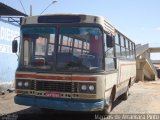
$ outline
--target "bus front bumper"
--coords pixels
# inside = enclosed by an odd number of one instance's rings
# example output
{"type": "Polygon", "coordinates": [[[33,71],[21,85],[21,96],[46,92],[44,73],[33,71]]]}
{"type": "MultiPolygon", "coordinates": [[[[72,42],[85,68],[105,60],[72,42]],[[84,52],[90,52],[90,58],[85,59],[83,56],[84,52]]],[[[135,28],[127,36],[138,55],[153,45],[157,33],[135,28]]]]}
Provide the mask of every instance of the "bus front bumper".
{"type": "Polygon", "coordinates": [[[24,96],[18,96],[18,95],[14,97],[14,100],[16,104],[24,105],[28,106],[32,106],[41,108],[45,108],[57,110],[74,111],[85,111],[83,112],[92,111],[102,111],[104,108],[105,104],[105,100],[83,100],[67,99],[62,99],[46,98],[40,97],[24,96]]]}

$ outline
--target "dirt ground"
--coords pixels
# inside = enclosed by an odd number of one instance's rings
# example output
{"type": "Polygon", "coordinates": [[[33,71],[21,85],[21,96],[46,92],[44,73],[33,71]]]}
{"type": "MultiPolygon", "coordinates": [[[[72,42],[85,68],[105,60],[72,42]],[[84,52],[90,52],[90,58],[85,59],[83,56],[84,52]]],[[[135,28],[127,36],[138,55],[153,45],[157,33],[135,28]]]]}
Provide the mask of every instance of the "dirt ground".
{"type": "Polygon", "coordinates": [[[113,109],[111,113],[114,114],[160,114],[160,102],[159,104],[160,98],[160,80],[156,81],[146,82],[139,82],[134,84],[130,89],[130,94],[128,100],[124,101],[120,101],[116,100],[117,104],[113,109]]]}

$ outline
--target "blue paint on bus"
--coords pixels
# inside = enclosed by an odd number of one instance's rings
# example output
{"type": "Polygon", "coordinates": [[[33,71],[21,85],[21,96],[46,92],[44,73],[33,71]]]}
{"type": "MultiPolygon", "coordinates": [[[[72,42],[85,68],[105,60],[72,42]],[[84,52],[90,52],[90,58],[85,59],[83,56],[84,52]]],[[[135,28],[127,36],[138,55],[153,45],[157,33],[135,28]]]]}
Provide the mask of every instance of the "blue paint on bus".
{"type": "Polygon", "coordinates": [[[15,96],[14,99],[15,103],[17,104],[31,106],[42,108],[45,108],[58,110],[75,111],[99,111],[104,109],[105,104],[105,100],[84,100],[68,99],[61,99],[51,98],[37,97],[33,96],[35,97],[29,96],[15,96]]]}

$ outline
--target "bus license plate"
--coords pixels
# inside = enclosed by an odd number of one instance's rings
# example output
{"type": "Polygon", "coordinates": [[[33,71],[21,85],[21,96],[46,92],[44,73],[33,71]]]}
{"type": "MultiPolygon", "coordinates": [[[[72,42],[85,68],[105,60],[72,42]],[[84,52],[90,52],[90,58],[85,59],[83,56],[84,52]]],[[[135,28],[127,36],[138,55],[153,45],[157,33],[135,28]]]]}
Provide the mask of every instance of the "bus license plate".
{"type": "Polygon", "coordinates": [[[60,93],[50,92],[49,92],[45,94],[47,95],[45,96],[50,97],[60,97],[60,93]]]}

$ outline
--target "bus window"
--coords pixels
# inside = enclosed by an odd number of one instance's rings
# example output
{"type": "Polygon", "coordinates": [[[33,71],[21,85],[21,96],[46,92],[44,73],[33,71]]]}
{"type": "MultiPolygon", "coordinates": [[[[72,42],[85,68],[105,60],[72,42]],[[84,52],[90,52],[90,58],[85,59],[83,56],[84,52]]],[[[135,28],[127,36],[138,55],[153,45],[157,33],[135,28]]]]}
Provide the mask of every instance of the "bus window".
{"type": "Polygon", "coordinates": [[[91,41],[92,41],[90,45],[90,52],[99,56],[101,56],[103,52],[102,51],[102,46],[101,42],[102,44],[102,39],[101,38],[99,39],[94,36],[90,36],[91,41]]]}
{"type": "Polygon", "coordinates": [[[105,48],[104,46],[104,51],[107,51],[107,45],[106,47],[107,42],[106,44],[107,36],[108,35],[104,33],[104,44],[105,48]]]}
{"type": "Polygon", "coordinates": [[[59,50],[58,48],[59,52],[63,53],[67,52],[71,52],[72,50],[72,39],[66,36],[62,35],[61,36],[59,42],[59,50]]]}
{"type": "Polygon", "coordinates": [[[118,33],[116,33],[115,38],[115,43],[118,44],[119,44],[119,38],[118,33]]]}
{"type": "Polygon", "coordinates": [[[125,39],[125,47],[128,49],[129,48],[128,39],[125,39]]]}
{"type": "Polygon", "coordinates": [[[135,52],[134,43],[130,43],[131,47],[131,51],[130,49],[131,53],[131,59],[134,59],[135,57],[135,52]]]}
{"type": "Polygon", "coordinates": [[[50,37],[48,45],[48,56],[52,56],[53,52],[54,52],[54,48],[55,38],[55,34],[50,34],[50,37]]]}
{"type": "Polygon", "coordinates": [[[124,47],[121,47],[121,53],[124,58],[126,55],[126,51],[124,47]]]}
{"type": "Polygon", "coordinates": [[[135,46],[133,42],[132,44],[132,48],[133,60],[135,57],[135,46]]]}
{"type": "Polygon", "coordinates": [[[48,44],[48,56],[51,56],[53,54],[54,50],[54,45],[52,44],[48,44]]]}
{"type": "Polygon", "coordinates": [[[124,36],[123,40],[124,38],[124,46],[126,49],[126,40],[124,36]]]}
{"type": "Polygon", "coordinates": [[[109,57],[114,57],[114,48],[107,48],[106,42],[107,36],[106,38],[106,34],[104,34],[104,42],[105,46],[104,47],[105,53],[106,55],[104,56],[109,57]]]}
{"type": "Polygon", "coordinates": [[[129,50],[130,49],[126,48],[126,54],[127,58],[130,58],[129,50]]]}
{"type": "Polygon", "coordinates": [[[29,61],[29,39],[28,41],[25,37],[24,40],[24,65],[28,65],[29,61]]]}
{"type": "Polygon", "coordinates": [[[115,45],[116,55],[116,57],[121,57],[121,49],[119,45],[115,45]]]}
{"type": "Polygon", "coordinates": [[[36,40],[36,48],[35,55],[40,56],[40,55],[43,56],[45,55],[46,49],[47,39],[43,37],[38,37],[36,40]]]}
{"type": "Polygon", "coordinates": [[[85,54],[85,53],[89,53],[90,48],[90,44],[89,41],[85,40],[84,40],[82,44],[83,49],[82,53],[85,54]]]}
{"type": "Polygon", "coordinates": [[[133,57],[132,49],[132,45],[130,41],[129,42],[129,49],[130,59],[134,58],[133,57]]]}
{"type": "Polygon", "coordinates": [[[114,48],[107,48],[106,41],[107,37],[106,36],[108,35],[104,34],[104,41],[105,47],[104,45],[105,55],[105,70],[108,71],[116,69],[115,68],[114,54],[114,48]]]}
{"type": "Polygon", "coordinates": [[[125,43],[124,36],[123,38],[122,34],[120,38],[122,39],[120,39],[121,43],[121,54],[124,58],[126,56],[125,43]]]}
{"type": "Polygon", "coordinates": [[[55,34],[50,34],[50,36],[49,43],[54,44],[55,42],[55,34]]]}
{"type": "Polygon", "coordinates": [[[63,70],[68,71],[66,70],[71,70],[75,71],[75,70],[84,72],[82,71],[97,70],[102,69],[103,65],[103,61],[102,40],[102,33],[100,29],[95,27],[67,27],[65,26],[60,28],[59,38],[59,42],[60,41],[58,46],[57,61],[57,69],[63,71],[63,70]],[[61,36],[65,36],[68,37],[64,39],[64,37],[62,40],[61,36]]]}
{"type": "Polygon", "coordinates": [[[82,49],[82,40],[79,40],[78,43],[78,48],[82,49]]]}
{"type": "Polygon", "coordinates": [[[114,70],[115,69],[115,65],[114,60],[113,58],[105,58],[105,70],[107,71],[114,70]]]}
{"type": "Polygon", "coordinates": [[[120,40],[121,42],[121,46],[124,47],[124,38],[121,34],[120,40]]]}

